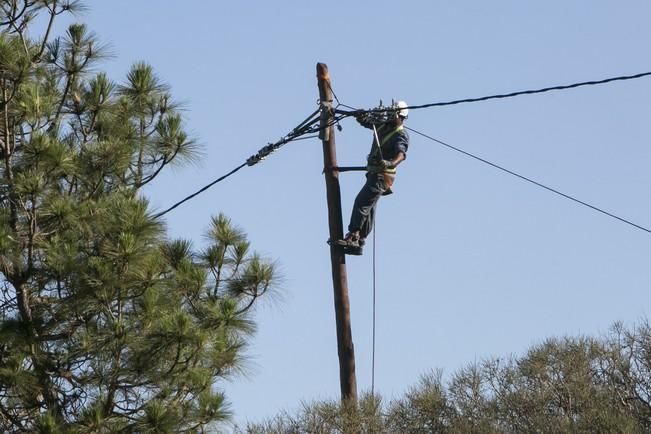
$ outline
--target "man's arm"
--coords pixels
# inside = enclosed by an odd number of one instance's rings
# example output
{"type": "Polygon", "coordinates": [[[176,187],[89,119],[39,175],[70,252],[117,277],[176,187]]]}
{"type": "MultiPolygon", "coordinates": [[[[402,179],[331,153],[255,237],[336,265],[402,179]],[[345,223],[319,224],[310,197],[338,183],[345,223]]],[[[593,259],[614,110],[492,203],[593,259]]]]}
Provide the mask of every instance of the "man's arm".
{"type": "Polygon", "coordinates": [[[395,167],[403,161],[405,160],[406,156],[403,152],[399,152],[396,157],[392,160],[390,161],[391,165],[391,167],[395,167]]]}
{"type": "Polygon", "coordinates": [[[382,160],[381,165],[383,169],[392,168],[394,168],[403,161],[405,160],[406,156],[403,152],[399,152],[395,158],[391,160],[382,160]]]}
{"type": "Polygon", "coordinates": [[[388,162],[391,165],[388,167],[395,167],[399,164],[406,159],[406,155],[409,144],[409,139],[407,134],[403,130],[400,134],[394,144],[394,152],[396,153],[396,157],[388,162]]]}
{"type": "Polygon", "coordinates": [[[359,115],[355,117],[355,118],[360,125],[364,127],[369,129],[373,129],[373,123],[371,117],[367,114],[369,113],[363,113],[359,115]]]}

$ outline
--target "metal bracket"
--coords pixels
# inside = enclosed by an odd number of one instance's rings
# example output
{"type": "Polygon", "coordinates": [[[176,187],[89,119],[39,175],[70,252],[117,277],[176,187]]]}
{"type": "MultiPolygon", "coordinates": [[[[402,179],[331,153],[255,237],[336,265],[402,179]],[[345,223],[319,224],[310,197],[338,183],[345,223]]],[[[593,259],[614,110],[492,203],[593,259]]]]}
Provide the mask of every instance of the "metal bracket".
{"type": "Polygon", "coordinates": [[[320,118],[319,139],[325,141],[329,140],[330,130],[329,132],[329,127],[327,127],[329,120],[333,117],[332,101],[321,101],[320,103],[321,107],[320,118]]]}

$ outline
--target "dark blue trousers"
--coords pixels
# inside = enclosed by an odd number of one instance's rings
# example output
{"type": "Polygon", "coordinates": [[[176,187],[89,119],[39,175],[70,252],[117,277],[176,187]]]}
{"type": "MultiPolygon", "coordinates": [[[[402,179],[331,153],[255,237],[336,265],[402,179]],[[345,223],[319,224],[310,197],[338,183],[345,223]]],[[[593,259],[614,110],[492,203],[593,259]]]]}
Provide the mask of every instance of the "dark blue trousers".
{"type": "Polygon", "coordinates": [[[366,173],[366,182],[358,194],[354,203],[349,226],[348,227],[349,232],[360,231],[360,236],[362,239],[366,238],[373,228],[376,209],[378,200],[387,191],[387,185],[385,180],[383,174],[366,173]]]}

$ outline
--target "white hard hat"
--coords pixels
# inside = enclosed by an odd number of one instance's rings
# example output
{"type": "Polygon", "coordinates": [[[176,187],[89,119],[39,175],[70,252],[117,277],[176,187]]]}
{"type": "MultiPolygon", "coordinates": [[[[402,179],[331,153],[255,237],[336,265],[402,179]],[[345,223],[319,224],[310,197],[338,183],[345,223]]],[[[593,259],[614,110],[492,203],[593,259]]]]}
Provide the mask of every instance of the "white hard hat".
{"type": "Polygon", "coordinates": [[[403,118],[407,118],[408,116],[408,108],[407,110],[408,104],[404,101],[399,101],[395,103],[395,106],[398,110],[398,115],[403,118]]]}

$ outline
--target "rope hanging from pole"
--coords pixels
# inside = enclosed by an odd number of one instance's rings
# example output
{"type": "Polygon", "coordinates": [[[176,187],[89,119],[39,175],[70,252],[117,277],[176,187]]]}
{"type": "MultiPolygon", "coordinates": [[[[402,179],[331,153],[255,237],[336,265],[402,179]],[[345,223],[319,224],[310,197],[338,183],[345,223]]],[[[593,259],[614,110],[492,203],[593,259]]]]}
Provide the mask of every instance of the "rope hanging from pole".
{"type": "Polygon", "coordinates": [[[371,389],[371,395],[374,396],[375,382],[375,364],[376,342],[376,230],[377,220],[373,229],[373,238],[372,261],[372,272],[373,276],[372,281],[372,352],[371,389]]]}

